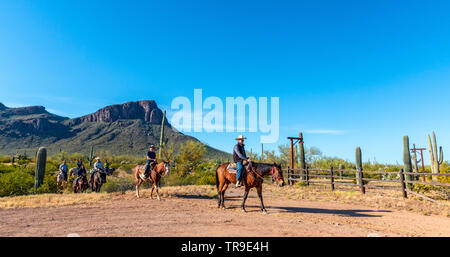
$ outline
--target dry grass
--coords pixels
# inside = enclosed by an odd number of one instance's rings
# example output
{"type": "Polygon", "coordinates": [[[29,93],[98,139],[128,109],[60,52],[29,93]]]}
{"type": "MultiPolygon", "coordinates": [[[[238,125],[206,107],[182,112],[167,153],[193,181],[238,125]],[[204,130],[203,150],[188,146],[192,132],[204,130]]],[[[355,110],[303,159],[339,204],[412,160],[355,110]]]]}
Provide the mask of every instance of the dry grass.
{"type": "Polygon", "coordinates": [[[97,194],[90,194],[84,193],[82,194],[45,194],[33,195],[10,197],[4,197],[0,198],[0,209],[19,208],[49,207],[61,206],[81,204],[89,204],[98,202],[98,201],[107,199],[108,195],[103,193],[97,194]]]}
{"type": "MultiPolygon", "coordinates": [[[[373,189],[367,190],[365,196],[356,190],[341,188],[332,192],[329,187],[320,185],[302,186],[286,186],[281,188],[270,184],[264,184],[264,193],[265,197],[283,197],[296,200],[337,202],[361,205],[379,209],[389,209],[410,211],[426,215],[436,214],[450,217],[450,201],[440,201],[446,206],[441,206],[410,195],[408,199],[403,199],[400,191],[390,190],[381,190],[373,189]]],[[[53,207],[60,206],[86,204],[90,204],[102,201],[110,201],[122,197],[134,197],[134,190],[130,190],[123,194],[119,192],[113,193],[55,194],[47,194],[0,198],[0,209],[13,208],[53,207]]],[[[173,186],[161,187],[160,192],[161,196],[167,198],[185,195],[207,197],[215,197],[217,194],[215,186],[205,185],[200,186],[196,185],[190,186],[173,186]]],[[[143,189],[141,195],[149,196],[150,189],[143,189]]]]}
{"type": "MultiPolygon", "coordinates": [[[[71,205],[90,204],[102,201],[109,201],[124,195],[118,191],[114,193],[93,193],[71,194],[72,193],[64,194],[45,194],[10,197],[4,197],[0,198],[0,209],[19,208],[51,207],[55,207],[71,205]]],[[[160,189],[160,195],[163,197],[176,197],[182,195],[203,196],[213,197],[217,194],[214,186],[174,186],[172,187],[164,187],[160,189]]],[[[149,195],[151,189],[140,190],[141,194],[149,195]]],[[[131,190],[125,193],[125,195],[134,197],[135,191],[131,190]]],[[[155,192],[153,197],[156,197],[155,192]]]]}

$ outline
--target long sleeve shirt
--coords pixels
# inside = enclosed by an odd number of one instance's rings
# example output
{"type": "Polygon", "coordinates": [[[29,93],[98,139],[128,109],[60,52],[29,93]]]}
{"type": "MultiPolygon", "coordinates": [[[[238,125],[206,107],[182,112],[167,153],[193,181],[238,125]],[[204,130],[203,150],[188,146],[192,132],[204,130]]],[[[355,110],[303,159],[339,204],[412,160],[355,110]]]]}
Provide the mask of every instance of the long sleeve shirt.
{"type": "Polygon", "coordinates": [[[105,170],[104,166],[102,162],[95,162],[94,167],[95,170],[105,170]]]}

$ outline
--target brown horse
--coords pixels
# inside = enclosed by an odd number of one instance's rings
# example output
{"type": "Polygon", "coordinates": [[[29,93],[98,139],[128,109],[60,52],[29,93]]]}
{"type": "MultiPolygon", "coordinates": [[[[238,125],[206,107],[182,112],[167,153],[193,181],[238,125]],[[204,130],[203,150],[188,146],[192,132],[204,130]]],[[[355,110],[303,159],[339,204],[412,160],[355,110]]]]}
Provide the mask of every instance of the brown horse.
{"type": "Polygon", "coordinates": [[[153,168],[150,172],[150,176],[148,176],[144,180],[142,176],[145,170],[145,165],[138,165],[134,168],[133,168],[136,184],[136,195],[138,199],[140,197],[139,192],[139,188],[144,181],[153,183],[152,186],[150,195],[153,200],[153,193],[154,189],[156,189],[157,199],[161,200],[159,193],[159,183],[162,176],[166,176],[169,172],[169,162],[165,161],[162,161],[153,167],[153,168]]]}
{"type": "MultiPolygon", "coordinates": [[[[260,200],[261,206],[261,211],[266,214],[268,214],[264,206],[262,196],[262,184],[265,176],[270,175],[272,176],[272,181],[280,186],[284,186],[284,180],[282,172],[281,165],[275,164],[256,163],[250,162],[244,169],[241,176],[242,176],[243,185],[245,186],[245,192],[243,198],[241,206],[242,211],[245,212],[245,202],[247,198],[249,192],[251,188],[256,188],[258,196],[260,200]]],[[[224,195],[227,188],[230,183],[236,184],[236,173],[230,172],[227,168],[230,163],[224,163],[219,166],[216,172],[216,185],[218,192],[218,208],[223,207],[221,208],[225,209],[224,202],[224,195]]]]}
{"type": "Polygon", "coordinates": [[[102,184],[106,182],[106,172],[96,171],[91,180],[90,183],[92,191],[93,192],[99,192],[102,186],[102,184]]]}
{"type": "Polygon", "coordinates": [[[80,192],[84,192],[89,186],[88,180],[87,179],[85,174],[83,177],[82,175],[79,179],[75,179],[73,183],[73,192],[76,193],[82,191],[80,192]]]}

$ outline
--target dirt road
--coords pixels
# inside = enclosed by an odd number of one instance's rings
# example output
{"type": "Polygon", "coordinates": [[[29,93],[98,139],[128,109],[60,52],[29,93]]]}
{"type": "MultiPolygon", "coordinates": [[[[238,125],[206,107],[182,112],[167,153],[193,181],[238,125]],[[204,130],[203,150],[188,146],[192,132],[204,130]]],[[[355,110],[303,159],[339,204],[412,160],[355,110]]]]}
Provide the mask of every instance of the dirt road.
{"type": "Polygon", "coordinates": [[[65,236],[75,232],[81,236],[364,236],[450,236],[450,218],[441,216],[427,216],[405,211],[382,210],[335,202],[320,202],[291,200],[284,198],[265,196],[265,202],[269,215],[264,215],[259,210],[259,200],[252,190],[247,201],[247,213],[242,213],[239,207],[242,189],[232,189],[227,192],[226,204],[228,209],[224,210],[218,209],[215,198],[190,195],[175,197],[166,197],[162,201],[152,200],[146,195],[138,200],[132,194],[114,195],[107,201],[85,205],[78,205],[43,208],[21,208],[0,210],[0,236],[65,236]]]}

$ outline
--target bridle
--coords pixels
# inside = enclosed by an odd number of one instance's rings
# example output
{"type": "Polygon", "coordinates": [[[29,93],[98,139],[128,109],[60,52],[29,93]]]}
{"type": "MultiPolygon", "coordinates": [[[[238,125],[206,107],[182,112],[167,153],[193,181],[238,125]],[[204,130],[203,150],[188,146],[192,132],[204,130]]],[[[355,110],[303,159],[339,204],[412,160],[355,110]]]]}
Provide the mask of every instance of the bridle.
{"type": "MultiPolygon", "coordinates": [[[[162,163],[165,164],[163,165],[164,167],[163,173],[164,172],[166,175],[167,171],[166,165],[167,165],[169,164],[165,162],[161,162],[160,164],[155,165],[155,168],[162,163]]],[[[154,169],[152,169],[151,172],[153,172],[153,171],[160,177],[162,177],[161,173],[157,171],[154,169]]]]}
{"type": "MultiPolygon", "coordinates": [[[[255,167],[255,170],[253,169],[250,170],[249,174],[251,177],[250,172],[252,172],[258,176],[261,180],[264,180],[264,177],[257,172],[255,167]]],[[[278,175],[277,176],[276,178],[273,178],[273,177],[275,170],[275,165],[273,165],[271,169],[270,174],[271,174],[273,179],[278,179],[282,177],[278,175]]]]}

